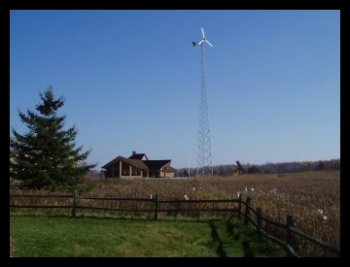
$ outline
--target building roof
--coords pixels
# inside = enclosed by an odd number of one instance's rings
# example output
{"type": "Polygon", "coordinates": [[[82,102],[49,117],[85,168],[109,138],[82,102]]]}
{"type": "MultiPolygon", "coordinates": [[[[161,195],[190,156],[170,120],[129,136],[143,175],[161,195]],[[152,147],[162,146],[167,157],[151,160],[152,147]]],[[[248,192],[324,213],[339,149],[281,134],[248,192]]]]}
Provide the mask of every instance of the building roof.
{"type": "Polygon", "coordinates": [[[100,168],[106,169],[108,166],[113,164],[119,160],[120,156],[119,156],[115,158],[100,168]]]}
{"type": "Polygon", "coordinates": [[[133,159],[142,160],[144,156],[147,160],[148,159],[145,153],[133,153],[129,158],[129,159],[133,159]]]}
{"type": "Polygon", "coordinates": [[[170,163],[171,160],[147,160],[142,162],[145,163],[149,169],[159,169],[163,167],[167,164],[170,163]]]}
{"type": "Polygon", "coordinates": [[[148,170],[148,166],[146,165],[145,165],[144,161],[135,159],[126,159],[123,161],[139,169],[144,170],[148,170]]]}
{"type": "Polygon", "coordinates": [[[133,156],[132,154],[129,158],[127,158],[120,156],[119,156],[115,158],[100,168],[106,169],[110,166],[113,165],[118,162],[121,161],[132,166],[141,170],[158,170],[162,168],[167,165],[166,170],[171,172],[175,172],[175,169],[170,166],[171,159],[163,160],[148,160],[146,154],[142,153],[138,153],[133,152],[133,156]],[[144,156],[147,160],[141,160],[144,156]]]}
{"type": "Polygon", "coordinates": [[[102,167],[103,168],[105,169],[109,167],[108,166],[115,164],[117,162],[121,161],[126,163],[139,169],[144,170],[148,170],[148,166],[144,164],[144,161],[135,159],[128,159],[121,156],[119,156],[117,157],[102,167]]]}

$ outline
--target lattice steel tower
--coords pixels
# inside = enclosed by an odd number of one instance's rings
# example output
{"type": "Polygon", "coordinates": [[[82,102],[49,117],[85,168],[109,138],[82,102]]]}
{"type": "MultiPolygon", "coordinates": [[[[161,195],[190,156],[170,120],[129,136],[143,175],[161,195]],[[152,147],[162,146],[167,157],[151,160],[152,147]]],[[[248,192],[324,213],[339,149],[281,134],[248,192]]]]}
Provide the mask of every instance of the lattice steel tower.
{"type": "Polygon", "coordinates": [[[198,141],[198,162],[197,175],[202,176],[213,176],[212,159],[211,149],[210,134],[208,114],[208,109],[206,89],[205,61],[204,56],[204,47],[205,43],[212,47],[214,46],[207,40],[205,36],[204,30],[205,29],[201,28],[202,34],[202,39],[197,42],[192,42],[193,46],[200,45],[201,49],[201,83],[199,115],[198,141]]]}

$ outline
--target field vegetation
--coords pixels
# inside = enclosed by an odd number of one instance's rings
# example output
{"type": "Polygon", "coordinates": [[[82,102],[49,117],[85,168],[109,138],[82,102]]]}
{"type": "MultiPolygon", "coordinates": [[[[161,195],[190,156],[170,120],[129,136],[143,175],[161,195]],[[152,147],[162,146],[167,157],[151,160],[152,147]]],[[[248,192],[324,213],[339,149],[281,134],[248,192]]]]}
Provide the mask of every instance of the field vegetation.
{"type": "MultiPolygon", "coordinates": [[[[295,227],[313,236],[340,247],[340,171],[309,171],[311,172],[280,174],[248,174],[239,176],[186,178],[182,179],[143,179],[125,180],[113,179],[91,182],[95,186],[84,196],[111,196],[150,198],[156,195],[162,200],[181,199],[220,199],[237,198],[238,193],[243,194],[243,199],[247,196],[251,197],[253,206],[262,208],[262,215],[280,223],[286,223],[286,215],[292,215],[295,222],[295,227]]],[[[296,242],[304,255],[326,255],[317,246],[296,237],[296,242]]],[[[119,207],[129,205],[133,207],[146,208],[149,203],[112,203],[99,203],[103,205],[119,205],[119,207]]],[[[24,193],[14,188],[11,192],[24,193]]],[[[277,229],[269,229],[275,231],[276,235],[280,234],[277,229]]]]}

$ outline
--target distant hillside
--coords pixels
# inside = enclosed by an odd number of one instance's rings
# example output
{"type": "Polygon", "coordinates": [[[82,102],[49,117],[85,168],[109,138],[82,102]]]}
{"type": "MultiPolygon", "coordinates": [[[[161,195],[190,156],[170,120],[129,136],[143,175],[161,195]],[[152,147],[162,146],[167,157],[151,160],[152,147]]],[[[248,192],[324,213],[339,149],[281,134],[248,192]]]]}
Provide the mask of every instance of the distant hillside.
{"type": "MultiPolygon", "coordinates": [[[[241,162],[241,164],[246,173],[289,173],[309,171],[322,170],[340,170],[340,159],[333,159],[332,160],[320,161],[312,161],[294,162],[272,163],[268,163],[260,165],[254,164],[245,163],[241,162]]],[[[235,171],[237,167],[236,163],[231,165],[221,165],[213,166],[213,171],[214,175],[225,176],[233,175],[234,171],[235,171]]],[[[177,169],[176,176],[182,177],[187,176],[194,176],[196,173],[196,168],[180,168],[182,169],[177,169]]]]}

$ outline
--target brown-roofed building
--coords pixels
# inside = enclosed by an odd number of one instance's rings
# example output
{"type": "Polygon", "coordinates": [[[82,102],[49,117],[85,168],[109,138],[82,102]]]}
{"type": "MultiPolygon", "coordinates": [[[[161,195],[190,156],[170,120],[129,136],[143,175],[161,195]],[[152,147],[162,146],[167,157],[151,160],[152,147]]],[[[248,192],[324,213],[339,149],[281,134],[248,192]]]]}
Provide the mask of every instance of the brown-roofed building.
{"type": "Polygon", "coordinates": [[[147,156],[145,155],[147,154],[141,153],[137,153],[134,151],[133,151],[131,156],[128,158],[131,159],[146,160],[148,160],[147,156]]]}
{"type": "Polygon", "coordinates": [[[119,156],[103,166],[102,165],[102,169],[105,169],[105,178],[140,178],[145,177],[168,178],[173,178],[175,175],[175,169],[170,166],[171,160],[149,160],[145,153],[136,153],[134,150],[132,154],[129,158],[119,156]]]}

